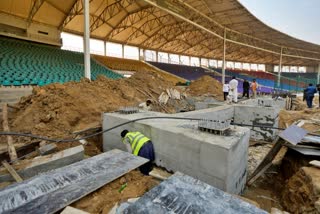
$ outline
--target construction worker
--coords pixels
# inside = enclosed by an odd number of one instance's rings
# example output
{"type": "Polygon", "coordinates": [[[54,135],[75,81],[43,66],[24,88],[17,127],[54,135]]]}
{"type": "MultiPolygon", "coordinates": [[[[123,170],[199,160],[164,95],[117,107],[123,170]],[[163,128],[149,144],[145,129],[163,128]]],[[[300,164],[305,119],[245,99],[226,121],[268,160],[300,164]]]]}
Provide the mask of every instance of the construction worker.
{"type": "Polygon", "coordinates": [[[224,85],[223,86],[224,101],[228,100],[227,99],[227,97],[229,93],[229,86],[228,81],[225,81],[224,85]]]}
{"type": "Polygon", "coordinates": [[[312,108],[312,104],[314,96],[314,95],[317,91],[316,86],[315,88],[311,82],[308,87],[307,87],[305,91],[306,95],[306,101],[308,108],[312,108]]]}
{"type": "Polygon", "coordinates": [[[139,104],[139,108],[141,108],[143,110],[147,111],[151,111],[152,109],[152,102],[149,98],[148,100],[145,100],[147,101],[139,104]]]}
{"type": "Polygon", "coordinates": [[[149,175],[149,172],[152,171],[153,165],[153,163],[152,163],[155,159],[153,144],[151,140],[139,132],[129,132],[128,130],[124,130],[121,132],[122,142],[126,144],[128,152],[132,153],[134,155],[142,157],[150,160],[149,162],[143,165],[139,168],[141,173],[145,175],[149,175]]]}
{"type": "Polygon", "coordinates": [[[253,82],[251,83],[251,87],[253,95],[253,99],[256,99],[257,94],[258,82],[257,84],[256,79],[253,79],[253,82]]]}
{"type": "Polygon", "coordinates": [[[237,103],[238,97],[238,88],[237,90],[238,84],[238,79],[237,81],[235,76],[233,76],[231,81],[229,83],[230,92],[229,95],[231,95],[232,99],[235,103],[237,103]]]}

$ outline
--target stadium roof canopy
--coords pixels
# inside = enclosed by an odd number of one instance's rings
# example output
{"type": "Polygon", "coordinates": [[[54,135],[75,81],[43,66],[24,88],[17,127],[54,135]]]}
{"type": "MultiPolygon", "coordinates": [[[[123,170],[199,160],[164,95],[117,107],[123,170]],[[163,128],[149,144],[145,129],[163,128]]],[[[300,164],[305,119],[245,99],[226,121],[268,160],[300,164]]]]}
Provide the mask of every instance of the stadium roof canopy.
{"type": "MultiPolygon", "coordinates": [[[[318,65],[320,61],[320,45],[314,44],[297,39],[276,30],[261,22],[236,0],[90,0],[90,27],[91,37],[108,41],[137,46],[141,48],[167,52],[177,54],[219,59],[223,58],[223,48],[224,36],[226,43],[226,60],[244,62],[272,64],[279,64],[281,51],[283,55],[282,63],[289,65],[318,65]]],[[[56,27],[62,31],[83,35],[83,9],[82,0],[5,0],[0,2],[0,12],[20,17],[31,23],[36,22],[42,23],[56,27]]]]}

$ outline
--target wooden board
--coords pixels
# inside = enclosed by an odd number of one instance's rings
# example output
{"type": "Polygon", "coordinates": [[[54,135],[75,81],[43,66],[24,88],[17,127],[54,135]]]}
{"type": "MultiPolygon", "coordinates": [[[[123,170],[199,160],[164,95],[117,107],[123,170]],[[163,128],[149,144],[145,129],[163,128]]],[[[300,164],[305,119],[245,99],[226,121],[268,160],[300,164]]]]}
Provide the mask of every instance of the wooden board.
{"type": "Polygon", "coordinates": [[[7,161],[3,161],[2,164],[7,170],[16,181],[19,182],[23,181],[23,180],[15,170],[11,167],[7,161]]]}
{"type": "Polygon", "coordinates": [[[320,161],[314,160],[312,161],[310,161],[309,164],[311,164],[313,166],[320,168],[320,161]]]}
{"type": "MultiPolygon", "coordinates": [[[[17,154],[15,148],[13,144],[13,137],[8,135],[7,137],[8,151],[10,158],[11,161],[13,161],[17,159],[17,154]]],[[[4,102],[2,111],[3,121],[3,131],[6,132],[10,132],[8,121],[8,108],[6,102],[5,104],[4,102]]]]}
{"type": "Polygon", "coordinates": [[[110,182],[116,179],[147,162],[149,160],[135,156],[129,153],[118,150],[111,150],[111,151],[98,155],[62,168],[57,169],[52,171],[10,186],[0,191],[0,213],[31,214],[35,214],[54,213],[90,193],[110,182]]]}

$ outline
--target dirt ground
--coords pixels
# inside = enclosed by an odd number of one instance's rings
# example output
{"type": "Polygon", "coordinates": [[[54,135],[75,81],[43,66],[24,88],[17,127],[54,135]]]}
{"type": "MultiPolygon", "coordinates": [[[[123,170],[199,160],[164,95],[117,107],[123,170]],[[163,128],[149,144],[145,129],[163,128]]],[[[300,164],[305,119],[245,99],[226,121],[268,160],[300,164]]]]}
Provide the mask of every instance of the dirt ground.
{"type": "Polygon", "coordinates": [[[215,79],[207,75],[206,76],[202,76],[202,77],[192,82],[191,82],[190,86],[187,91],[188,93],[189,94],[193,96],[210,96],[220,101],[223,101],[223,96],[222,87],[223,87],[221,83],[215,79]]]}
{"type": "Polygon", "coordinates": [[[127,199],[140,197],[141,196],[159,183],[150,176],[145,176],[141,174],[137,169],[103,187],[74,203],[71,206],[88,212],[92,214],[107,214],[116,203],[120,203],[126,201],[127,199]],[[127,186],[120,192],[121,186],[127,183],[127,186]]]}

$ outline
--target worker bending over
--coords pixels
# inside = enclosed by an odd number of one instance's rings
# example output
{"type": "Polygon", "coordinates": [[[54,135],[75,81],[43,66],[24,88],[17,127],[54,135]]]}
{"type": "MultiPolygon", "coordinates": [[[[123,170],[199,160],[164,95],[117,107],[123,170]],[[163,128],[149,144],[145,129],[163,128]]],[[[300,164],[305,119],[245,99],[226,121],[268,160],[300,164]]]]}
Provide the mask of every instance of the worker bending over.
{"type": "Polygon", "coordinates": [[[153,163],[152,163],[155,159],[153,144],[151,140],[139,132],[129,132],[128,130],[124,130],[121,132],[122,142],[126,144],[128,152],[132,153],[134,155],[142,157],[151,160],[139,168],[141,173],[145,175],[149,175],[149,172],[152,171],[153,165],[153,163]]]}

